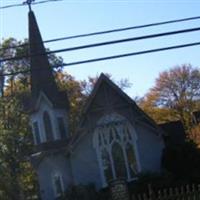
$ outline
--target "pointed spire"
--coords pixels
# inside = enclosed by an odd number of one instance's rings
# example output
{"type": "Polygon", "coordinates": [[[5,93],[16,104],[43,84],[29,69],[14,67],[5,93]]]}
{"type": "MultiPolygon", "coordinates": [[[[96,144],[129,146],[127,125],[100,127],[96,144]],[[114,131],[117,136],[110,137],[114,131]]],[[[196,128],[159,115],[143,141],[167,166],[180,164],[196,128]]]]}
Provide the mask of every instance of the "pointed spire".
{"type": "Polygon", "coordinates": [[[32,97],[34,101],[37,100],[38,96],[39,96],[40,92],[42,92],[51,100],[53,104],[60,104],[61,101],[63,101],[57,87],[53,74],[53,70],[50,66],[48,59],[39,29],[37,23],[35,16],[32,10],[30,10],[28,16],[29,14],[29,35],[30,55],[31,55],[30,59],[31,83],[31,91],[32,97]]]}

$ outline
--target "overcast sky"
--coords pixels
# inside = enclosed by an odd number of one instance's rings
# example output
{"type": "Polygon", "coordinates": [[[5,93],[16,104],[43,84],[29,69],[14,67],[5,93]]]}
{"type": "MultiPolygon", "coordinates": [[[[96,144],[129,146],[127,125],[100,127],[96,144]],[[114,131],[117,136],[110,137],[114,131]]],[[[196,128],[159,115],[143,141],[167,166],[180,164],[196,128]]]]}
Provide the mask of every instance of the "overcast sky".
{"type": "MultiPolygon", "coordinates": [[[[33,6],[43,39],[44,40],[79,34],[118,28],[145,24],[200,15],[200,0],[145,0],[147,1],[125,0],[83,0],[75,1],[64,0],[59,2],[54,2],[43,4],[33,6]]],[[[114,79],[128,78],[133,85],[126,91],[131,97],[144,95],[153,85],[160,72],[174,66],[189,63],[196,67],[200,67],[200,46],[186,48],[124,58],[95,63],[67,67],[64,69],[78,79],[83,79],[104,72],[112,74],[114,79]]],[[[195,42],[200,42],[200,32],[196,32],[177,35],[140,41],[88,49],[71,52],[66,52],[57,55],[63,56],[65,63],[94,58],[118,54],[134,52],[144,50],[195,42]]],[[[200,27],[200,20],[188,22],[134,30],[100,36],[44,44],[53,50],[86,44],[138,36],[195,27],[200,27]]],[[[0,10],[0,39],[4,38],[13,37],[21,40],[28,37],[27,16],[28,11],[27,7],[18,7],[0,10]]],[[[0,6],[23,3],[23,0],[0,0],[0,6]]]]}

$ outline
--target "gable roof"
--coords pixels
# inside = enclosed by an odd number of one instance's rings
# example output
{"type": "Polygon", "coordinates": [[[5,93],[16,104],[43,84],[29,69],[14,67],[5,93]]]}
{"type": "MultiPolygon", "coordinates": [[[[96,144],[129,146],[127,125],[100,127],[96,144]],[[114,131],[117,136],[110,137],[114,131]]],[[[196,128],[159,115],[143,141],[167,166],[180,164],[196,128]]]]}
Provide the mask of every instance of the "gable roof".
{"type": "Polygon", "coordinates": [[[154,121],[154,120],[149,117],[142,109],[138,107],[134,100],[131,98],[121,89],[112,81],[104,74],[102,72],[88,100],[84,110],[84,114],[86,114],[97,93],[102,83],[105,83],[109,85],[112,89],[116,91],[118,95],[122,97],[125,101],[134,107],[144,119],[148,121],[153,127],[159,128],[155,122],[154,121]]]}
{"type": "Polygon", "coordinates": [[[132,99],[124,92],[114,83],[104,74],[102,72],[101,74],[95,85],[93,90],[90,95],[83,110],[82,116],[78,127],[76,132],[73,138],[72,139],[72,143],[79,139],[81,134],[79,130],[80,128],[81,130],[81,125],[91,106],[91,105],[95,99],[96,96],[102,84],[105,83],[107,84],[120,96],[129,104],[134,107],[135,111],[139,114],[141,118],[137,121],[143,121],[144,123],[149,125],[149,127],[153,128],[158,134],[159,135],[163,134],[163,132],[160,128],[154,121],[154,120],[149,117],[144,111],[139,108],[133,99],[132,99]]]}
{"type": "Polygon", "coordinates": [[[96,83],[93,90],[92,91],[91,95],[90,95],[88,100],[83,111],[83,113],[87,113],[88,110],[96,95],[101,85],[101,84],[105,82],[106,83],[113,89],[129,103],[136,105],[136,103],[125,93],[115,84],[103,73],[101,73],[99,78],[96,83]]]}

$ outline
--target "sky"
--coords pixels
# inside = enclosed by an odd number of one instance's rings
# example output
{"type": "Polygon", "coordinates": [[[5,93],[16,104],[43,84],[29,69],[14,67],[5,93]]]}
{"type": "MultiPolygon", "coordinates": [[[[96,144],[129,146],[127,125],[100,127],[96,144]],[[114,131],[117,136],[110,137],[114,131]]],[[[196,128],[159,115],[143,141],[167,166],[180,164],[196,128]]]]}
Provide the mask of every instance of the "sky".
{"type": "MultiPolygon", "coordinates": [[[[33,7],[43,39],[45,40],[87,33],[126,27],[189,17],[200,16],[200,0],[63,0],[63,1],[34,5],[33,7]]],[[[125,91],[132,97],[138,96],[141,97],[155,84],[155,80],[162,71],[168,70],[175,66],[185,64],[190,64],[195,67],[200,67],[200,46],[192,47],[160,52],[135,56],[112,60],[73,66],[64,69],[78,80],[86,79],[89,76],[94,76],[102,72],[111,74],[114,80],[119,81],[120,79],[127,78],[132,83],[132,87],[125,91]]],[[[64,52],[56,55],[64,57],[64,63],[68,63],[82,60],[108,56],[164,47],[196,42],[200,42],[200,32],[193,32],[177,35],[164,37],[112,45],[69,52],[64,52]]],[[[50,43],[44,45],[52,50],[94,43],[158,33],[198,27],[200,26],[200,20],[186,22],[180,23],[127,31],[92,37],[82,38],[50,43]]],[[[0,10],[0,39],[12,37],[21,40],[28,37],[28,8],[25,6],[0,10]]],[[[0,0],[0,7],[6,5],[23,3],[23,0],[0,0]]]]}

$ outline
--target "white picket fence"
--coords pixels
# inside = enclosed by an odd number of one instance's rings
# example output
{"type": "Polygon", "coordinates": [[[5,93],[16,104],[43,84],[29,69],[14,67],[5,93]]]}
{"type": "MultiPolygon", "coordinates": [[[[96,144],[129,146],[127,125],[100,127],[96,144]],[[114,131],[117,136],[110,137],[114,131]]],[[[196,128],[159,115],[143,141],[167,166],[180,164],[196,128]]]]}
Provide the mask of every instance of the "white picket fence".
{"type": "Polygon", "coordinates": [[[134,193],[131,197],[131,200],[200,200],[200,185],[195,186],[195,185],[188,186],[190,185],[188,185],[180,187],[163,189],[164,190],[153,191],[151,187],[149,185],[148,192],[148,193],[134,195],[134,193]]]}

